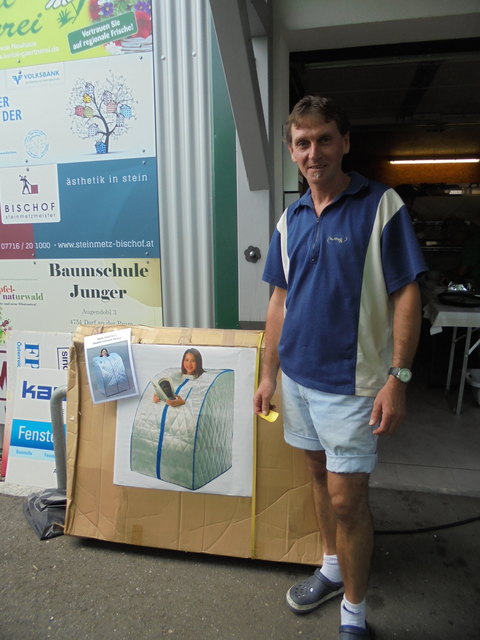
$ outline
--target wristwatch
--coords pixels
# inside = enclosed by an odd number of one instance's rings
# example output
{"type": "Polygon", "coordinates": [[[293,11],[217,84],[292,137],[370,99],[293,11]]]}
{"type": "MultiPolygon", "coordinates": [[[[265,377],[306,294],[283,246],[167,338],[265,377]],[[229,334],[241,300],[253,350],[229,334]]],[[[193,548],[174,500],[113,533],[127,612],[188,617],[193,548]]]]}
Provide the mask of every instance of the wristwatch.
{"type": "Polygon", "coordinates": [[[389,375],[392,375],[402,382],[405,383],[409,383],[412,377],[412,373],[410,369],[397,367],[393,367],[389,369],[389,375]]]}

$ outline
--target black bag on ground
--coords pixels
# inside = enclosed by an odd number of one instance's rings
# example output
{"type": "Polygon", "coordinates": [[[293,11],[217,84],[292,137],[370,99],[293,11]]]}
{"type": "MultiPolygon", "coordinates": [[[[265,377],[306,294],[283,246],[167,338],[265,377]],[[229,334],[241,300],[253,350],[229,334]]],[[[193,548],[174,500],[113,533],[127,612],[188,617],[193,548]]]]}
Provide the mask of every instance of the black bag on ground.
{"type": "Polygon", "coordinates": [[[24,504],[23,509],[25,516],[39,538],[43,540],[63,535],[66,509],[66,491],[55,488],[50,489],[46,489],[39,493],[30,494],[27,498],[24,504]]]}

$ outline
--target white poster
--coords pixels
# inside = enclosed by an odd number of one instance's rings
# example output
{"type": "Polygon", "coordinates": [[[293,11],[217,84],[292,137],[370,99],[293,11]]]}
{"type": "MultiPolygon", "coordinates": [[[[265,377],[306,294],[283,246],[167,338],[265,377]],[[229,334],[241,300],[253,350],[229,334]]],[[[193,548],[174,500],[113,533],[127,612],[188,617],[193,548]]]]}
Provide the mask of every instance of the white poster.
{"type": "Polygon", "coordinates": [[[38,331],[62,330],[75,332],[77,326],[93,324],[118,325],[142,324],[153,326],[161,325],[160,261],[156,259],[86,259],[63,260],[52,259],[32,260],[8,260],[0,261],[2,273],[0,282],[5,283],[0,289],[0,308],[4,321],[17,330],[29,330],[33,323],[38,331]]]}
{"type": "MultiPolygon", "coordinates": [[[[2,150],[0,154],[0,166],[28,166],[40,164],[54,164],[86,161],[155,156],[153,82],[152,55],[130,55],[117,57],[77,61],[25,68],[19,72],[0,71],[0,84],[3,88],[0,105],[9,117],[2,120],[2,150]],[[36,82],[25,80],[34,75],[36,82]],[[19,82],[18,72],[23,77],[19,82]]],[[[92,180],[96,176],[92,167],[92,180]]]]}
{"type": "Polygon", "coordinates": [[[3,444],[1,475],[5,476],[8,462],[14,402],[14,391],[18,389],[17,380],[17,373],[19,369],[45,370],[44,381],[51,386],[56,384],[57,376],[48,383],[48,371],[57,370],[61,372],[62,384],[66,384],[69,359],[69,349],[72,342],[72,334],[65,333],[30,331],[19,331],[13,330],[8,332],[8,338],[6,342],[7,352],[7,357],[3,380],[5,391],[7,387],[7,374],[8,376],[8,400],[6,404],[5,426],[3,444]]]}
{"type": "Polygon", "coordinates": [[[93,404],[118,400],[132,396],[138,395],[137,383],[131,355],[131,329],[127,328],[116,331],[91,335],[84,338],[85,356],[88,378],[93,404]]]}
{"type": "Polygon", "coordinates": [[[18,368],[17,373],[17,380],[13,400],[13,414],[11,430],[9,457],[6,477],[6,481],[22,485],[46,488],[53,488],[57,487],[54,444],[50,410],[50,399],[55,388],[65,384],[66,373],[57,369],[44,369],[18,368]]]}
{"type": "Polygon", "coordinates": [[[0,184],[1,220],[3,224],[32,224],[39,223],[60,222],[61,216],[59,201],[59,194],[56,165],[42,165],[35,168],[33,179],[28,171],[18,167],[3,167],[0,184]]]}
{"type": "Polygon", "coordinates": [[[253,450],[253,412],[251,399],[254,389],[257,350],[253,348],[214,347],[210,346],[187,347],[183,345],[132,345],[132,353],[141,397],[118,401],[117,408],[116,440],[114,473],[114,484],[144,488],[240,496],[252,496],[253,450]]]}

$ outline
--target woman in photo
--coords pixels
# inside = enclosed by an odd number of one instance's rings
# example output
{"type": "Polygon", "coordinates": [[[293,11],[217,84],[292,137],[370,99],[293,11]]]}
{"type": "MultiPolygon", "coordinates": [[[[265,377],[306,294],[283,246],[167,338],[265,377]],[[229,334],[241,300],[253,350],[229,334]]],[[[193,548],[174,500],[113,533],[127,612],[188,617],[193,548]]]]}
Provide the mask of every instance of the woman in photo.
{"type": "Polygon", "coordinates": [[[182,364],[181,366],[182,374],[192,376],[193,378],[197,378],[204,372],[203,365],[202,357],[200,353],[197,349],[193,348],[188,348],[185,352],[182,358],[182,364]]]}
{"type": "MultiPolygon", "coordinates": [[[[181,374],[191,380],[195,380],[204,373],[202,355],[196,348],[189,348],[183,353],[181,364],[181,374]]],[[[177,395],[168,380],[162,379],[158,384],[168,399],[166,400],[159,397],[156,392],[153,396],[153,402],[157,403],[163,400],[167,404],[172,407],[177,407],[185,404],[185,400],[181,396],[177,395]]]]}

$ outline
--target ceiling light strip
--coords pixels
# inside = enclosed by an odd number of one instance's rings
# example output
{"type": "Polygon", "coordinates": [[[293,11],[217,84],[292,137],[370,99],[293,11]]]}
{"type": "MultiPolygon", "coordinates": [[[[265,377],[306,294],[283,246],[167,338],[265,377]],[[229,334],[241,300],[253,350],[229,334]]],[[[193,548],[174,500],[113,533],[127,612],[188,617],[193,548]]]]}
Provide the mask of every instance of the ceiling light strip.
{"type": "Polygon", "coordinates": [[[480,163],[480,158],[446,158],[444,159],[414,159],[394,160],[390,160],[390,164],[395,165],[405,165],[428,164],[438,164],[461,163],[480,163]]]}

